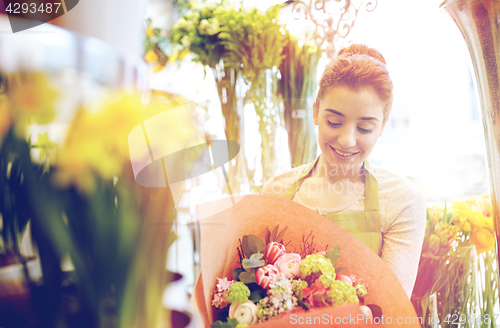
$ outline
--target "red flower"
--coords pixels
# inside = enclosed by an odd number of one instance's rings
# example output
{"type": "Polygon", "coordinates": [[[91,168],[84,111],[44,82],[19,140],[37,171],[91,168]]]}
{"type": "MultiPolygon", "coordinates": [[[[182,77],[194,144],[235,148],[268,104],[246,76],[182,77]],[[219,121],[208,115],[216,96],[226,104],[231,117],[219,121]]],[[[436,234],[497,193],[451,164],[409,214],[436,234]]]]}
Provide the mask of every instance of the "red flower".
{"type": "Polygon", "coordinates": [[[285,251],[285,246],[280,243],[274,242],[270,242],[266,247],[264,253],[264,258],[267,262],[269,264],[273,264],[282,256],[286,254],[285,251]]]}
{"type": "Polygon", "coordinates": [[[273,278],[273,277],[277,275],[278,273],[277,269],[273,266],[273,265],[269,264],[258,269],[255,274],[255,278],[258,285],[265,289],[269,289],[269,285],[273,278]]]}
{"type": "Polygon", "coordinates": [[[327,289],[319,280],[316,280],[312,286],[304,288],[302,291],[303,295],[303,299],[308,301],[307,302],[312,306],[310,307],[321,307],[327,305],[323,300],[324,296],[326,295],[327,289]]]}

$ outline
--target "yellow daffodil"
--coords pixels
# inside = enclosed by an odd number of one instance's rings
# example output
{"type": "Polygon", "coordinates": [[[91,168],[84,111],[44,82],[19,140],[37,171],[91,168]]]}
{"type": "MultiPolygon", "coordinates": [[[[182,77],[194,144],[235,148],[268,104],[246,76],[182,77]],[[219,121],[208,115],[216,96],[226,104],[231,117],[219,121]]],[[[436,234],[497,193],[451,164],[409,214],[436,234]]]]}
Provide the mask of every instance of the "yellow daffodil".
{"type": "Polygon", "coordinates": [[[474,212],[471,209],[469,216],[468,215],[468,220],[473,228],[487,228],[488,226],[488,224],[486,218],[482,213],[478,211],[474,212]]]}
{"type": "Polygon", "coordinates": [[[147,63],[152,63],[158,62],[159,59],[157,54],[153,50],[149,50],[145,55],[144,57],[147,63]]]}
{"type": "Polygon", "coordinates": [[[132,128],[141,122],[145,106],[143,105],[139,96],[130,94],[123,94],[105,101],[87,111],[82,110],[76,117],[68,133],[66,143],[61,151],[59,163],[60,169],[56,173],[56,182],[60,185],[76,184],[82,191],[91,191],[94,185],[93,171],[105,179],[110,179],[120,174],[128,156],[128,134],[132,128]]]}
{"type": "Polygon", "coordinates": [[[178,58],[179,54],[179,52],[177,48],[173,48],[172,54],[168,59],[169,62],[171,63],[175,62],[178,58]]]}
{"type": "Polygon", "coordinates": [[[184,49],[179,53],[178,60],[182,60],[184,59],[186,55],[190,53],[189,49],[184,49]]]}
{"type": "Polygon", "coordinates": [[[440,240],[440,244],[445,247],[446,247],[450,246],[453,241],[457,238],[458,229],[456,226],[448,224],[448,223],[441,222],[437,225],[436,230],[436,235],[438,236],[440,240]]]}
{"type": "Polygon", "coordinates": [[[473,232],[470,239],[471,241],[476,247],[477,252],[480,253],[487,252],[493,249],[495,245],[495,239],[492,233],[486,229],[480,228],[478,228],[473,232]]]}
{"type": "Polygon", "coordinates": [[[147,37],[151,37],[155,35],[154,30],[155,29],[151,26],[148,26],[146,30],[146,33],[147,37]]]}
{"type": "Polygon", "coordinates": [[[57,146],[57,144],[51,141],[49,141],[49,137],[47,132],[44,134],[40,134],[39,133],[37,142],[32,145],[33,148],[35,148],[39,149],[39,159],[41,160],[46,157],[49,158],[49,151],[57,146]]]}
{"type": "Polygon", "coordinates": [[[153,68],[153,73],[156,73],[162,71],[165,67],[164,65],[158,64],[153,68]]]}
{"type": "Polygon", "coordinates": [[[57,96],[57,92],[51,87],[47,78],[43,73],[32,73],[24,75],[16,75],[11,77],[11,87],[8,95],[13,113],[14,119],[18,125],[15,132],[22,135],[25,127],[32,121],[41,124],[46,124],[51,122],[55,117],[54,106],[57,96]]]}
{"type": "Polygon", "coordinates": [[[471,226],[468,220],[465,220],[461,226],[461,230],[465,232],[470,232],[471,230],[471,226]]]}
{"type": "Polygon", "coordinates": [[[9,105],[7,98],[3,96],[0,96],[0,146],[5,135],[8,131],[12,123],[11,111],[9,105]]]}

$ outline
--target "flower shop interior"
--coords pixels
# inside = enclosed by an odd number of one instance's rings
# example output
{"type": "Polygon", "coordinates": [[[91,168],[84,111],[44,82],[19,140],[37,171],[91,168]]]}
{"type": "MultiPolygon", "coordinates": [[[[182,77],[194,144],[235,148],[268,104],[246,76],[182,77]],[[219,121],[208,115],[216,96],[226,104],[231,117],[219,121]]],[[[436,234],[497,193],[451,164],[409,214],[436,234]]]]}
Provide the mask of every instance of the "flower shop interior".
{"type": "MultiPolygon", "coordinates": [[[[341,48],[359,42],[382,52],[394,85],[391,115],[370,157],[371,163],[411,180],[425,195],[427,210],[426,226],[415,285],[409,302],[422,327],[495,327],[500,320],[497,244],[500,231],[500,109],[498,73],[500,1],[480,0],[423,0],[416,2],[392,0],[99,0],[24,1],[0,1],[0,278],[0,327],[207,327],[193,301],[203,261],[200,237],[204,218],[222,212],[246,195],[259,195],[265,183],[274,176],[314,161],[321,152],[312,112],[319,81],[329,61],[341,48]],[[201,214],[202,204],[216,204],[201,214]]],[[[211,327],[246,327],[236,320],[211,327]]],[[[284,236],[271,228],[267,241],[278,240],[284,236]]],[[[217,288],[233,288],[225,282],[221,280],[217,288]]],[[[253,255],[244,260],[262,261],[253,255]]],[[[241,253],[247,253],[240,239],[241,253]]]]}

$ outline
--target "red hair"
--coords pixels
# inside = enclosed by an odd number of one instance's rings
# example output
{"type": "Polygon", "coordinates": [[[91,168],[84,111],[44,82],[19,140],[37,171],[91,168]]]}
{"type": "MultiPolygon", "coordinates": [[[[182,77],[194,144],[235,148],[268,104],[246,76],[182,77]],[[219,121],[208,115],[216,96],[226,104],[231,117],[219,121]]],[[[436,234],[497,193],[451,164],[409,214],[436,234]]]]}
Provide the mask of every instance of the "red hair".
{"type": "Polygon", "coordinates": [[[386,105],[384,109],[384,122],[387,122],[392,105],[393,95],[392,91],[393,84],[386,67],[386,62],[383,56],[375,49],[362,44],[353,44],[348,47],[340,50],[336,57],[332,58],[322,75],[319,85],[319,89],[316,101],[317,106],[319,106],[319,102],[330,88],[341,86],[357,90],[364,87],[372,88],[372,89],[386,105]]]}

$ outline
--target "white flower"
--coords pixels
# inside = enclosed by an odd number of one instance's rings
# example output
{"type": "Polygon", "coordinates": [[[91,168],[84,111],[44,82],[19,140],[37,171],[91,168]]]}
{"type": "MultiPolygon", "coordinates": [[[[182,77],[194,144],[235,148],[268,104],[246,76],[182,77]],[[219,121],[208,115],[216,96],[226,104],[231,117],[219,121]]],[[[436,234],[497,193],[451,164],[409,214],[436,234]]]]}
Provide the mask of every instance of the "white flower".
{"type": "Polygon", "coordinates": [[[220,28],[220,24],[217,18],[212,18],[214,19],[210,19],[210,21],[206,31],[207,31],[207,34],[212,35],[213,35],[219,32],[220,28]]]}
{"type": "Polygon", "coordinates": [[[195,21],[199,20],[199,12],[197,11],[191,10],[187,12],[185,18],[190,21],[195,21]]]}
{"type": "Polygon", "coordinates": [[[200,21],[199,27],[199,31],[201,35],[207,34],[207,29],[208,29],[210,24],[209,23],[207,19],[204,19],[200,21]]]}
{"type": "Polygon", "coordinates": [[[184,36],[183,38],[182,36],[181,43],[184,47],[189,48],[191,44],[191,41],[190,41],[188,36],[184,36]]]}
{"type": "Polygon", "coordinates": [[[257,322],[257,308],[254,303],[250,301],[246,301],[245,303],[234,303],[230,305],[229,312],[229,318],[236,318],[239,324],[245,324],[252,325],[257,322]]]}

